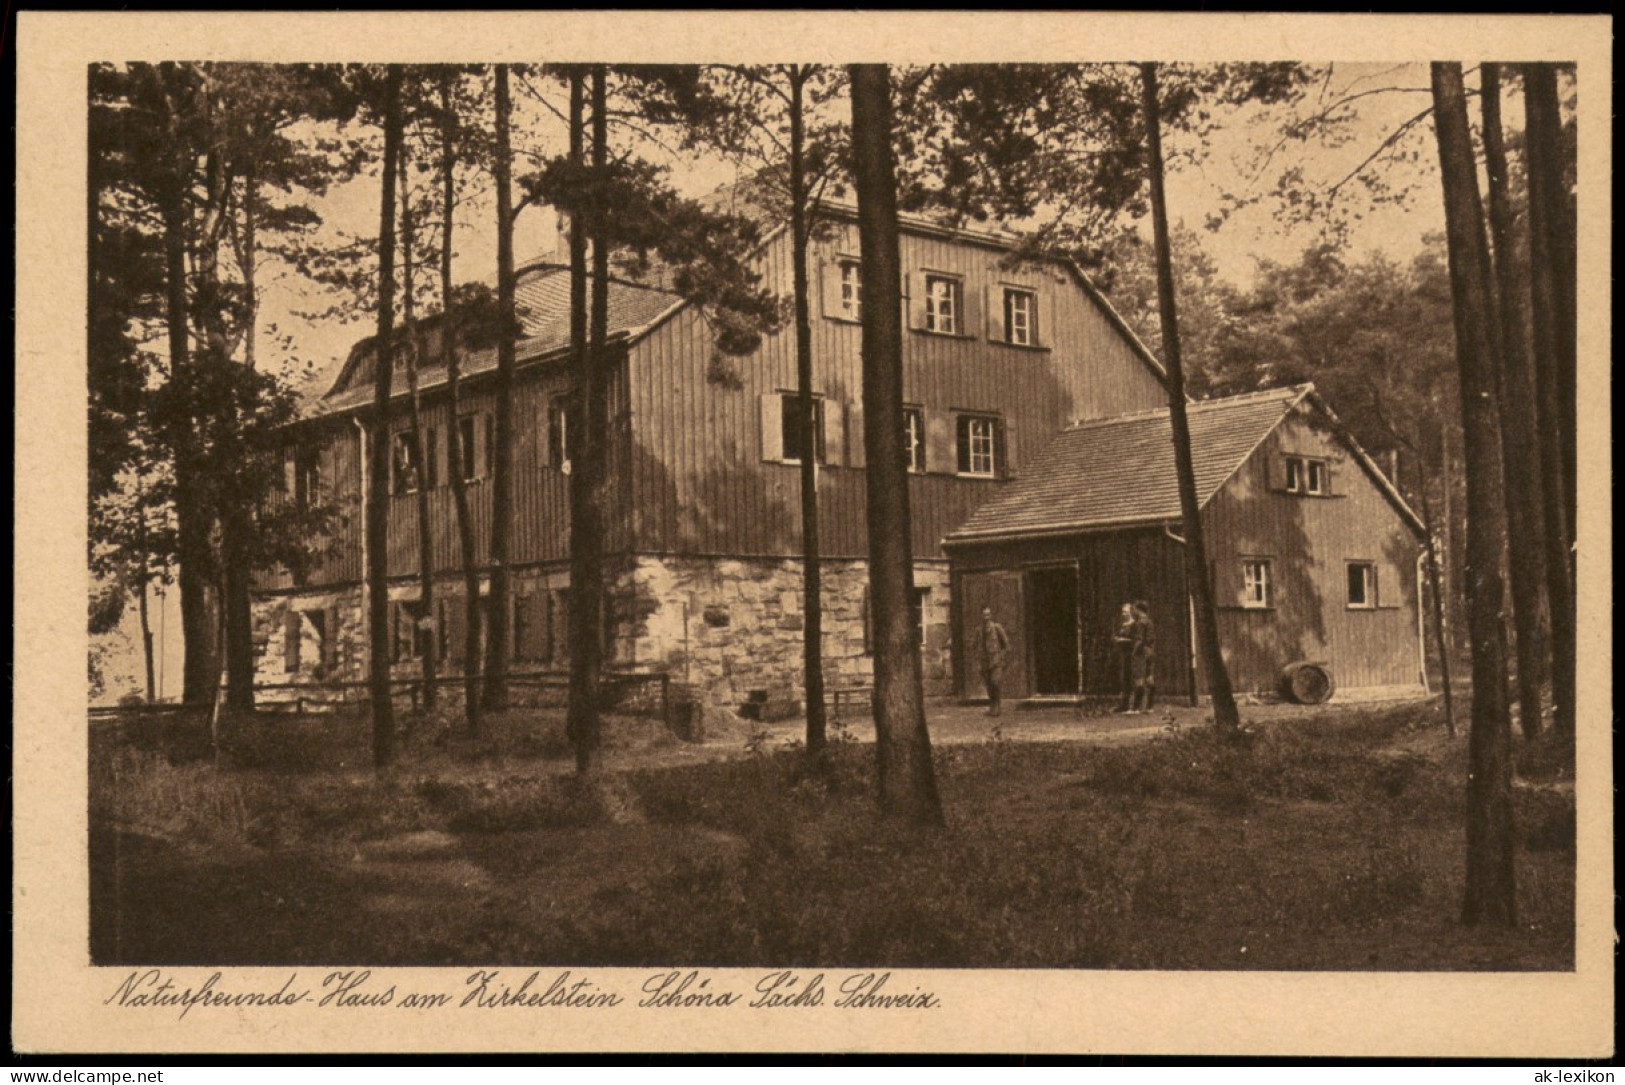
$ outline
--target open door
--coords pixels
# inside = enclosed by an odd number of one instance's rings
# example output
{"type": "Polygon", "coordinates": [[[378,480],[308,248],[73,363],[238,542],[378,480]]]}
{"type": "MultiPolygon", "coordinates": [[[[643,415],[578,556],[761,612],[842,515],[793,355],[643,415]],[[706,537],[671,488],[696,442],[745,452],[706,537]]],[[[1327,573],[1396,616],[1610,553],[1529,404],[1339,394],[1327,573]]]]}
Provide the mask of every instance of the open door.
{"type": "Polygon", "coordinates": [[[1027,619],[1024,596],[1023,574],[1016,571],[967,572],[959,578],[962,593],[959,614],[964,673],[963,694],[969,699],[985,695],[981,678],[982,663],[981,626],[983,608],[991,609],[994,619],[1005,629],[1010,645],[1002,692],[1004,699],[1020,699],[1031,695],[1032,688],[1027,637],[1027,619]]]}
{"type": "Polygon", "coordinates": [[[1026,575],[1026,592],[1033,691],[1039,695],[1073,695],[1079,691],[1080,651],[1078,609],[1078,568],[1074,565],[1031,569],[1026,575]]]}

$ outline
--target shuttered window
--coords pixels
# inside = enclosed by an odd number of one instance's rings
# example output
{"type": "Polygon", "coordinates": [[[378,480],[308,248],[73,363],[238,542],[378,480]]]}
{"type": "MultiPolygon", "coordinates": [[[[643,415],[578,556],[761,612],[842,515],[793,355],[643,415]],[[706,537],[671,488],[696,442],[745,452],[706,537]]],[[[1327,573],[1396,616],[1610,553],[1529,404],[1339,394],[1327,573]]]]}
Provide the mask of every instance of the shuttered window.
{"type": "Polygon", "coordinates": [[[999,419],[993,416],[959,415],[957,422],[957,465],[959,474],[976,477],[996,477],[999,472],[1001,436],[999,419]]]}

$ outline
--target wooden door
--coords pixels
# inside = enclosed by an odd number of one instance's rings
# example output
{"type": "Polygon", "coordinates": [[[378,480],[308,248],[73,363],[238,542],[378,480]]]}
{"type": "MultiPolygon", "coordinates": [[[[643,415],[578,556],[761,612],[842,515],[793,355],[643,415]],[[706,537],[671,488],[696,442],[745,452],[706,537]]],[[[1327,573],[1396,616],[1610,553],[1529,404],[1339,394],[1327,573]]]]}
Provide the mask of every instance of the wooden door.
{"type": "Polygon", "coordinates": [[[982,660],[981,627],[983,608],[991,609],[993,618],[1005,629],[1010,645],[1002,692],[1006,700],[1030,696],[1031,684],[1023,579],[1019,571],[966,572],[961,576],[960,639],[964,656],[964,694],[968,697],[980,697],[984,692],[981,683],[982,660]]]}

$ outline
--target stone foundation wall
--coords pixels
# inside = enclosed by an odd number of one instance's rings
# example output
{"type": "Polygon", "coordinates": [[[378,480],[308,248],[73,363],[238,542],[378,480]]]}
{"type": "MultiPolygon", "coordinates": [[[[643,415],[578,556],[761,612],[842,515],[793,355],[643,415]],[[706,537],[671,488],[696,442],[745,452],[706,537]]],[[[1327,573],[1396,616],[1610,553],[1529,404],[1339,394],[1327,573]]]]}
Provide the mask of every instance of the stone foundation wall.
{"type": "MultiPolygon", "coordinates": [[[[633,620],[621,622],[616,643],[639,665],[664,669],[677,681],[693,685],[713,704],[738,705],[757,690],[803,698],[802,661],[804,623],[800,561],[763,559],[715,559],[644,556],[618,580],[617,591],[632,600],[633,620]]],[[[869,686],[873,679],[873,657],[865,647],[866,561],[829,561],[822,564],[823,648],[826,687],[869,686]]],[[[926,696],[945,696],[951,691],[948,567],[946,561],[915,564],[916,589],[925,589],[922,601],[924,633],[923,672],[926,696]]]]}
{"type": "MultiPolygon", "coordinates": [[[[803,699],[801,563],[794,560],[637,557],[607,575],[610,599],[606,617],[613,643],[604,664],[619,669],[665,672],[713,705],[736,707],[757,691],[803,699]]],[[[330,683],[364,681],[367,673],[365,616],[360,588],[261,597],[253,605],[256,680],[263,703],[301,700],[313,705],[361,698],[363,691],[322,690],[330,683]],[[297,670],[288,668],[287,625],[290,611],[301,615],[297,670]],[[337,637],[331,649],[323,645],[326,636],[337,637]],[[268,688],[292,683],[297,689],[268,688]]],[[[830,561],[823,564],[825,682],[829,689],[873,684],[873,657],[866,648],[867,562],[830,561]]],[[[950,608],[947,562],[916,563],[915,588],[922,589],[923,675],[926,696],[947,696],[952,690],[950,608]]],[[[563,591],[569,585],[567,568],[516,570],[513,577],[515,595],[563,591]]],[[[513,664],[515,670],[558,670],[568,666],[561,649],[565,639],[561,616],[549,642],[561,646],[559,656],[513,664]]],[[[515,689],[516,701],[556,702],[556,691],[515,689]]],[[[437,594],[461,601],[461,578],[446,578],[437,584],[437,594]]],[[[391,668],[395,678],[421,675],[420,661],[402,660],[391,668]]],[[[391,585],[390,600],[417,599],[416,582],[391,585]]],[[[458,665],[442,661],[441,674],[459,673],[458,665]]],[[[461,690],[442,686],[442,696],[455,699],[461,690]]]]}

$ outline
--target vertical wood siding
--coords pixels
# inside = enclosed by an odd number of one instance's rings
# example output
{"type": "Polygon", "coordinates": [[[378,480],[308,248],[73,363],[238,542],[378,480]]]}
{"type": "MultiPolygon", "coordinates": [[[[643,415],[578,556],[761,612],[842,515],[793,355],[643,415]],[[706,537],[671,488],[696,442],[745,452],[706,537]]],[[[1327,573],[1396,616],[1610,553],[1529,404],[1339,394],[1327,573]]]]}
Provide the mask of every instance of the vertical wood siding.
{"type": "Polygon", "coordinates": [[[1282,666],[1297,660],[1328,660],[1339,687],[1414,685],[1418,680],[1416,561],[1419,543],[1379,488],[1305,404],[1277,428],[1211,502],[1204,514],[1220,609],[1220,632],[1233,683],[1240,690],[1274,689],[1282,666]],[[1324,498],[1282,492],[1281,459],[1288,454],[1331,460],[1332,495],[1324,498]],[[1275,602],[1267,611],[1240,608],[1242,557],[1270,558],[1275,602]],[[1377,569],[1377,607],[1358,610],[1347,605],[1347,562],[1370,561],[1377,569]]]}
{"type": "MultiPolygon", "coordinates": [[[[521,369],[515,395],[515,564],[558,562],[568,558],[569,507],[568,476],[550,458],[548,443],[548,404],[568,388],[562,362],[521,369]]],[[[317,545],[319,555],[305,584],[316,585],[359,581],[362,576],[362,446],[353,421],[347,417],[307,426],[300,437],[321,444],[323,486],[338,513],[331,536],[317,545]]],[[[454,572],[462,568],[454,496],[449,480],[448,445],[454,427],[449,400],[442,388],[425,395],[422,425],[433,430],[436,483],[430,494],[430,528],[433,564],[437,573],[454,572]]],[[[629,540],[624,498],[629,436],[624,358],[621,354],[611,382],[610,508],[607,520],[609,552],[624,552],[629,540]]],[[[410,577],[419,571],[417,495],[403,494],[390,497],[388,540],[390,577],[410,577]]],[[[480,477],[467,485],[477,564],[489,561],[491,512],[491,474],[484,422],[476,424],[480,477]]],[[[487,378],[462,395],[462,414],[484,416],[494,411],[495,398],[487,378]]],[[[285,569],[260,573],[255,586],[262,590],[299,586],[285,569]]],[[[399,400],[392,411],[389,440],[411,428],[407,404],[399,400]]]]}
{"type": "MultiPolygon", "coordinates": [[[[684,311],[634,348],[631,366],[633,526],[638,550],[739,555],[791,555],[799,548],[799,480],[796,466],[763,461],[763,395],[795,392],[794,332],[788,327],[747,357],[718,357],[710,330],[698,312],[684,311]]],[[[960,337],[905,331],[905,400],[930,412],[987,412],[1004,418],[1016,472],[1052,434],[1073,420],[1156,407],[1164,401],[1160,382],[1070,275],[1054,267],[1001,268],[1001,252],[975,244],[904,234],[901,253],[911,300],[918,301],[922,268],[960,276],[966,309],[982,317],[960,337]],[[1038,294],[1041,349],[1014,347],[995,340],[1003,311],[989,300],[999,283],[1020,286],[1038,294]]],[[[856,227],[845,223],[811,253],[814,390],[825,398],[831,447],[819,482],[824,554],[830,557],[861,557],[866,553],[863,470],[850,465],[862,461],[860,326],[826,316],[829,271],[835,258],[857,253],[856,227]]],[[[917,557],[941,558],[939,541],[1000,486],[999,481],[954,478],[951,448],[911,480],[912,536],[917,557]]],[[[764,282],[781,295],[789,295],[792,276],[788,235],[768,246],[759,259],[764,282]]]]}

